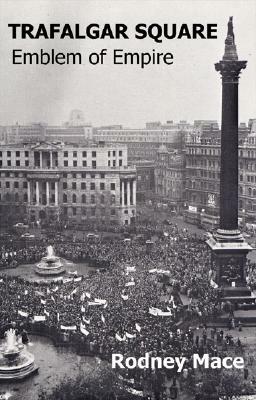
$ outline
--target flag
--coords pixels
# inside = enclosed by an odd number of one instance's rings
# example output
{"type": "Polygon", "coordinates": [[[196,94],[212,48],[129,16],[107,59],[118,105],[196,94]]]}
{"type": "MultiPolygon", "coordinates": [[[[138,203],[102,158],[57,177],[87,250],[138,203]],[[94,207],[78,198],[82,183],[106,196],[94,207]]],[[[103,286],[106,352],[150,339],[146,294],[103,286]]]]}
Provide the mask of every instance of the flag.
{"type": "Polygon", "coordinates": [[[126,287],[133,286],[136,284],[134,283],[136,282],[132,281],[125,284],[126,287]]]}
{"type": "Polygon", "coordinates": [[[28,290],[25,290],[24,293],[24,295],[28,295],[28,290]]]}
{"type": "Polygon", "coordinates": [[[129,267],[131,266],[127,266],[126,270],[128,271],[126,272],[135,272],[136,271],[136,267],[135,266],[129,267]]]}
{"type": "Polygon", "coordinates": [[[87,336],[89,335],[89,331],[86,330],[84,325],[81,323],[80,325],[80,329],[81,333],[82,333],[87,336]]]}
{"type": "Polygon", "coordinates": [[[28,317],[28,313],[20,310],[18,310],[18,314],[23,317],[28,317]]]}
{"type": "Polygon", "coordinates": [[[44,293],[41,292],[36,290],[35,293],[35,295],[42,296],[44,296],[44,293]]]}
{"type": "Polygon", "coordinates": [[[147,272],[152,273],[154,273],[158,270],[156,269],[151,269],[147,272]]]}
{"type": "Polygon", "coordinates": [[[88,319],[85,319],[84,315],[82,318],[83,320],[86,324],[90,324],[90,319],[86,320],[88,319]]]}
{"type": "Polygon", "coordinates": [[[139,332],[141,331],[141,328],[137,322],[135,325],[136,330],[139,332]]]}
{"type": "Polygon", "coordinates": [[[73,281],[73,278],[65,278],[64,280],[63,278],[63,283],[68,283],[73,281]]]}
{"type": "Polygon", "coordinates": [[[80,298],[81,301],[83,302],[85,299],[85,294],[83,292],[80,298]]]}
{"type": "Polygon", "coordinates": [[[136,337],[136,334],[129,334],[127,331],[126,334],[125,334],[127,338],[131,339],[136,337]]]}
{"type": "Polygon", "coordinates": [[[60,317],[58,312],[57,314],[57,321],[59,322],[60,317]]]}
{"type": "Polygon", "coordinates": [[[35,322],[41,322],[46,320],[46,317],[45,316],[35,315],[34,318],[33,318],[35,322]]]}
{"type": "Polygon", "coordinates": [[[76,288],[69,294],[71,295],[75,294],[77,292],[78,288],[76,288]]]}
{"type": "MultiPolygon", "coordinates": [[[[57,286],[51,290],[54,292],[58,291],[59,287],[57,286]]],[[[63,283],[64,283],[64,282],[63,281],[63,283]]]]}
{"type": "Polygon", "coordinates": [[[72,271],[68,271],[68,274],[73,275],[77,275],[77,270],[73,272],[72,271]]]}
{"type": "Polygon", "coordinates": [[[154,316],[155,316],[159,315],[159,311],[162,311],[157,308],[152,307],[150,308],[149,309],[149,313],[154,316]]]}
{"type": "Polygon", "coordinates": [[[52,296],[51,295],[51,299],[54,303],[55,302],[55,298],[52,296]]]}
{"type": "Polygon", "coordinates": [[[70,330],[74,331],[78,329],[77,328],[76,325],[69,326],[61,325],[60,329],[61,328],[63,330],[70,330]]]}
{"type": "Polygon", "coordinates": [[[41,300],[41,304],[45,305],[46,303],[46,301],[42,299],[41,300]]]}
{"type": "Polygon", "coordinates": [[[44,311],[44,312],[48,318],[50,315],[50,313],[45,310],[44,311]]]}
{"type": "Polygon", "coordinates": [[[107,302],[106,302],[103,307],[104,308],[108,307],[107,306],[107,302]]]}
{"type": "Polygon", "coordinates": [[[85,293],[85,294],[87,298],[91,298],[91,297],[90,293],[86,292],[85,293]]]}
{"type": "Polygon", "coordinates": [[[128,300],[128,295],[125,295],[121,294],[122,299],[124,300],[128,300]]]}
{"type": "Polygon", "coordinates": [[[118,341],[125,341],[126,340],[126,336],[124,335],[123,339],[117,332],[115,336],[118,341]]]}
{"type": "Polygon", "coordinates": [[[78,278],[74,278],[74,282],[78,282],[82,281],[82,277],[76,277],[78,278]]]}
{"type": "Polygon", "coordinates": [[[85,308],[82,304],[81,308],[81,312],[85,312],[85,308]]]}
{"type": "Polygon", "coordinates": [[[158,315],[161,316],[172,316],[172,311],[163,311],[159,310],[158,315]]]}
{"type": "Polygon", "coordinates": [[[106,300],[97,298],[94,299],[95,302],[103,305],[106,304],[106,300]]]}
{"type": "Polygon", "coordinates": [[[101,313],[101,319],[104,324],[105,322],[105,318],[101,313]]]}
{"type": "Polygon", "coordinates": [[[90,306],[94,305],[97,306],[95,305],[99,306],[103,304],[96,302],[88,302],[89,307],[90,306]]]}

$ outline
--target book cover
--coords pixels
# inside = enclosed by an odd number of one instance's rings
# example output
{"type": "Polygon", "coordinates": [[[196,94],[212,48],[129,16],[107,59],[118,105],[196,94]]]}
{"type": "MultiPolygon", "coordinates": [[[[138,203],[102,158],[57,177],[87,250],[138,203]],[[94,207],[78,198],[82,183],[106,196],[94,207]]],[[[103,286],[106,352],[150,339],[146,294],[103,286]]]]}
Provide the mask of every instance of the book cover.
{"type": "Polygon", "coordinates": [[[256,34],[256,1],[160,0],[103,0],[99,1],[0,0],[0,27],[0,305],[0,398],[32,400],[147,399],[253,399],[256,395],[255,365],[256,287],[255,269],[256,227],[256,34]]]}

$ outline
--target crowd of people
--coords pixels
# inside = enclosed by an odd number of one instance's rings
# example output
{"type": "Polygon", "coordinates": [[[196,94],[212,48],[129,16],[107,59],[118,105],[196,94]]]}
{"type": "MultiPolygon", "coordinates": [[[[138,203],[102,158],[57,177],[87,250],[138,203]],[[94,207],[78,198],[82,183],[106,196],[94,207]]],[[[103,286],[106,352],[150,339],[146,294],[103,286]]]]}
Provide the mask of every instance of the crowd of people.
{"type": "MultiPolygon", "coordinates": [[[[0,279],[0,317],[2,334],[14,321],[20,329],[39,330],[61,340],[76,344],[80,352],[98,355],[109,360],[112,353],[120,353],[126,356],[138,357],[146,353],[163,357],[169,355],[190,356],[202,346],[189,326],[191,321],[196,321],[202,324],[210,316],[216,316],[219,312],[218,294],[210,282],[210,254],[203,240],[184,229],[180,231],[175,224],[164,228],[166,234],[154,237],[154,240],[143,244],[132,240],[127,242],[117,237],[102,239],[87,239],[83,242],[54,243],[55,254],[65,259],[75,261],[97,262],[98,267],[105,266],[103,273],[100,268],[92,276],[68,276],[57,282],[46,283],[28,282],[21,277],[6,276],[3,269],[0,279]],[[179,329],[179,324],[188,321],[187,328],[179,329]],[[187,300],[184,304],[182,296],[187,300]]],[[[35,263],[45,255],[45,245],[38,244],[17,249],[14,245],[2,247],[1,266],[35,263]]],[[[133,378],[140,377],[142,372],[130,370],[133,378]]]]}

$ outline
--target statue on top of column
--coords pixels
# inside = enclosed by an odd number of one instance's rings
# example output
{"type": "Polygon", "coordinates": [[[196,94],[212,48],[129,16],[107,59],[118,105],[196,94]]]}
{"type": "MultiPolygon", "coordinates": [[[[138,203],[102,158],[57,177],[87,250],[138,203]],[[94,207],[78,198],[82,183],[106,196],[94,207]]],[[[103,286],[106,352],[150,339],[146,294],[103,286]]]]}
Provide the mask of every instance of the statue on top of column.
{"type": "Polygon", "coordinates": [[[233,16],[229,17],[228,25],[228,29],[227,36],[228,36],[232,37],[233,41],[233,45],[235,42],[235,38],[233,28],[233,17],[231,17],[233,16]]]}

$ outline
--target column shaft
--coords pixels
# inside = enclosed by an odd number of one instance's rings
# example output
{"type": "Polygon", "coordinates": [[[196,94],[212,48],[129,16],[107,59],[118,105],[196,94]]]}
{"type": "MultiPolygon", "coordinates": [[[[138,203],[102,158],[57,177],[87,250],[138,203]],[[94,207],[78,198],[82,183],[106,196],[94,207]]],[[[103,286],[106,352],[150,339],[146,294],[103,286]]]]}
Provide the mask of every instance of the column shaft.
{"type": "Polygon", "coordinates": [[[39,205],[39,183],[40,182],[36,181],[36,205],[39,205]]]}
{"type": "Polygon", "coordinates": [[[43,166],[43,155],[41,151],[40,153],[40,168],[44,167],[43,166]]]}
{"type": "Polygon", "coordinates": [[[121,194],[122,202],[122,206],[123,208],[125,204],[124,203],[124,199],[125,195],[124,192],[125,194],[124,189],[124,181],[121,181],[121,194]]]}
{"type": "Polygon", "coordinates": [[[49,199],[50,195],[49,190],[49,183],[50,182],[46,181],[46,203],[48,207],[49,205],[49,199]]]}
{"type": "Polygon", "coordinates": [[[55,206],[58,206],[58,183],[56,180],[55,185],[55,206]]]}
{"type": "Polygon", "coordinates": [[[53,166],[53,155],[51,151],[50,153],[50,166],[51,170],[53,166]]]}
{"type": "Polygon", "coordinates": [[[27,181],[27,203],[30,204],[31,198],[30,185],[30,181],[27,181]]]}
{"type": "Polygon", "coordinates": [[[130,204],[130,182],[128,179],[127,184],[127,205],[129,208],[130,204]]]}
{"type": "Polygon", "coordinates": [[[136,203],[136,180],[134,180],[133,183],[133,204],[135,207],[136,203]]]}

